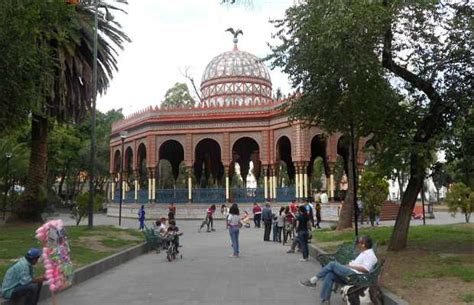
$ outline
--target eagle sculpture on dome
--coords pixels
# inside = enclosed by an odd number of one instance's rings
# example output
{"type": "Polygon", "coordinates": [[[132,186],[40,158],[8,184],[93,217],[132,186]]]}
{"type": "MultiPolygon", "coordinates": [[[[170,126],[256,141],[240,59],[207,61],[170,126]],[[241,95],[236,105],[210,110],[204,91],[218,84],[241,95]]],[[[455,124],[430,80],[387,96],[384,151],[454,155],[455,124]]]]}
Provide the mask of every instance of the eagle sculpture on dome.
{"type": "Polygon", "coordinates": [[[238,41],[238,35],[241,34],[243,35],[243,31],[241,29],[237,29],[236,31],[231,27],[226,30],[227,31],[233,34],[234,38],[233,41],[236,45],[238,41]]]}

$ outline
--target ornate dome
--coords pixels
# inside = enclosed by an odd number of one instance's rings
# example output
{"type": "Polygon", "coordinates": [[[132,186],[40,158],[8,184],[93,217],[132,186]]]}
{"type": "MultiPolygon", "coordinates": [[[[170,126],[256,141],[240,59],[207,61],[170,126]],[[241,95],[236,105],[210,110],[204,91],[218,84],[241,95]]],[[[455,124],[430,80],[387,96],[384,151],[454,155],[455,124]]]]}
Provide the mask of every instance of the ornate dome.
{"type": "Polygon", "coordinates": [[[206,68],[202,76],[201,87],[203,102],[210,104],[246,105],[263,104],[271,101],[272,89],[272,85],[269,71],[259,58],[247,52],[239,51],[236,45],[232,51],[225,52],[213,58],[206,68]]]}

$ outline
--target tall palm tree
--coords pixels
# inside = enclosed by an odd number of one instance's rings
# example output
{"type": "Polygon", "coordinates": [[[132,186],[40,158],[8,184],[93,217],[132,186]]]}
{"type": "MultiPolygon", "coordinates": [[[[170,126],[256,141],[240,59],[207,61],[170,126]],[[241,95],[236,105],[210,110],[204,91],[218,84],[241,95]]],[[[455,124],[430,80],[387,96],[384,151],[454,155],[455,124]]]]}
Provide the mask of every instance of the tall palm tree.
{"type": "MultiPolygon", "coordinates": [[[[51,25],[51,30],[46,33],[42,33],[39,44],[47,44],[50,48],[52,61],[54,65],[51,86],[45,103],[32,112],[32,145],[27,183],[16,214],[19,220],[26,221],[41,221],[41,212],[46,192],[44,187],[46,179],[47,155],[48,122],[52,119],[67,123],[79,123],[85,118],[86,114],[91,108],[94,95],[92,79],[94,28],[94,10],[93,1],[80,1],[78,5],[70,5],[63,1],[56,0],[52,5],[60,5],[69,6],[65,11],[66,23],[51,25]]],[[[105,15],[110,16],[110,11],[123,10],[104,1],[100,1],[100,7],[106,8],[106,14],[100,11],[98,17],[98,51],[97,92],[101,94],[108,88],[113,72],[117,71],[117,48],[123,49],[123,43],[131,41],[122,30],[119,22],[107,20],[105,15]]],[[[114,2],[126,4],[125,0],[115,0],[114,2]]]]}

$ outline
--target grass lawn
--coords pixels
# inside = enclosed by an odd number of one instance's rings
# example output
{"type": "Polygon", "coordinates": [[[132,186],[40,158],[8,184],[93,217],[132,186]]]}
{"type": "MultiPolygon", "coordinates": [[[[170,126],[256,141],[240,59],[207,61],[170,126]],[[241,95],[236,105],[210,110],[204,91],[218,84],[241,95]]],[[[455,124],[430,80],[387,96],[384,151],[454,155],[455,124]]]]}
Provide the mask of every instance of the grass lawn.
{"type": "MultiPolygon", "coordinates": [[[[387,259],[381,280],[381,284],[408,301],[411,305],[454,304],[474,304],[474,224],[460,224],[456,225],[422,226],[410,226],[408,241],[408,246],[406,250],[398,252],[387,252],[386,248],[392,232],[392,227],[385,227],[365,228],[360,230],[359,235],[369,234],[377,244],[377,256],[387,259]]],[[[353,241],[354,237],[353,230],[341,231],[319,230],[314,233],[314,243],[331,253],[341,242],[353,241]]]]}
{"type": "MultiPolygon", "coordinates": [[[[66,228],[68,234],[72,261],[75,268],[94,262],[110,255],[137,244],[144,240],[143,233],[130,229],[122,229],[111,226],[96,226],[92,229],[88,229],[87,226],[71,226],[66,228]]],[[[6,271],[16,260],[24,255],[30,247],[42,247],[35,237],[35,231],[39,225],[9,226],[0,226],[0,279],[2,279],[6,271]]],[[[41,274],[42,268],[35,268],[36,274],[41,274]]]]}

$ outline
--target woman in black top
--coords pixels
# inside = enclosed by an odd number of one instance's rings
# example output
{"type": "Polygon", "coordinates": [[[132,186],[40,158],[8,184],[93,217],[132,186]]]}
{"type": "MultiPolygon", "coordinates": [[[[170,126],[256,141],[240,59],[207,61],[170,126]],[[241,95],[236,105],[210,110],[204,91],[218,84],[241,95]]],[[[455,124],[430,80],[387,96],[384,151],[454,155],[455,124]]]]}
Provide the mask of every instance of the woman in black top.
{"type": "Polygon", "coordinates": [[[300,261],[307,261],[308,259],[309,254],[308,245],[308,235],[309,237],[308,224],[310,220],[310,219],[305,206],[300,206],[299,209],[299,213],[297,217],[296,218],[296,225],[297,237],[299,241],[302,252],[303,257],[300,261]]]}

